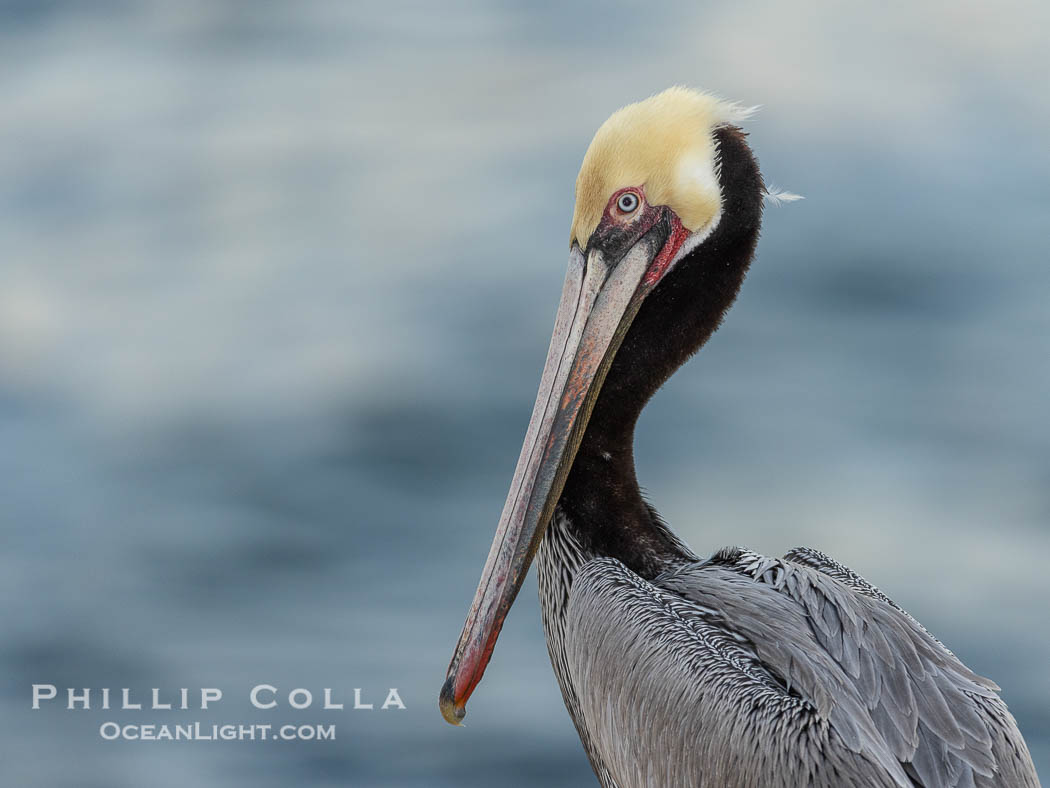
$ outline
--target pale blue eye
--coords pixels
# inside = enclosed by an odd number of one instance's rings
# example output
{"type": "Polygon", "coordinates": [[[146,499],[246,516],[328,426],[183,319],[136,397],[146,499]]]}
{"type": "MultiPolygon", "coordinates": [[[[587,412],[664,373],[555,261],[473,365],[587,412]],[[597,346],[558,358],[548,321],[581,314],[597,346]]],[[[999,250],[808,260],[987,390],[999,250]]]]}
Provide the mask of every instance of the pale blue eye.
{"type": "Polygon", "coordinates": [[[626,192],[620,196],[617,202],[617,206],[620,211],[624,213],[630,213],[637,209],[639,202],[638,196],[631,192],[626,192]]]}

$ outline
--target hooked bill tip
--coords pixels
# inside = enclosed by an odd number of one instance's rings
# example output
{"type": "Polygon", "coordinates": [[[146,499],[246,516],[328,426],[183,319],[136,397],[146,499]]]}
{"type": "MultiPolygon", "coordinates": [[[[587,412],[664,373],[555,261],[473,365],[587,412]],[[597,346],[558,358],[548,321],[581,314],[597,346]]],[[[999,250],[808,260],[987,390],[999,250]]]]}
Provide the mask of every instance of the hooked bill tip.
{"type": "Polygon", "coordinates": [[[449,675],[442,687],[439,698],[439,704],[442,715],[447,722],[456,726],[460,726],[465,716],[465,706],[457,706],[454,697],[454,675],[449,675]]]}

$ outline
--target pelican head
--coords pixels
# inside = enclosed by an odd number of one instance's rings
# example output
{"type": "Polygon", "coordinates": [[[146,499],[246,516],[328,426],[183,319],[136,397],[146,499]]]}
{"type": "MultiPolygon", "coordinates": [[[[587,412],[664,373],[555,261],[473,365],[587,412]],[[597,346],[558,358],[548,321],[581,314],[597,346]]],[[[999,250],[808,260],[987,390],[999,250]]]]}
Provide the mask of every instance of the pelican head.
{"type": "MultiPolygon", "coordinates": [[[[444,719],[457,725],[465,715],[465,705],[486,668],[504,620],[518,592],[561,495],[597,399],[618,351],[647,300],[687,259],[692,260],[714,236],[728,209],[720,160],[720,130],[737,126],[751,111],[688,88],[674,88],[616,111],[598,130],[585,155],[577,180],[567,274],[536,402],[495,538],[439,698],[444,719]]],[[[709,335],[739,288],[743,268],[735,285],[727,286],[713,273],[696,286],[727,292],[711,310],[719,313],[684,344],[683,354],[668,356],[667,369],[654,370],[655,387],[709,335]]],[[[762,180],[755,169],[746,186],[761,209],[762,180]]],[[[646,324],[679,320],[675,315],[661,313],[646,324]]],[[[654,358],[662,353],[659,336],[652,344],[654,358]]],[[[676,293],[661,298],[682,304],[676,293]]],[[[749,217],[756,239],[758,219],[749,217]]],[[[752,238],[746,255],[748,262],[755,243],[752,238]]],[[[667,325],[669,336],[678,327],[667,325]]],[[[695,309],[703,309],[701,296],[695,309]]]]}
{"type": "Polygon", "coordinates": [[[570,242],[588,250],[597,231],[646,226],[664,208],[683,230],[681,248],[689,239],[694,247],[719,221],[723,199],[718,179],[718,156],[715,129],[740,123],[754,111],[696,91],[676,86],[640,102],[619,109],[599,128],[585,155],[576,183],[576,199],[570,242]]]}

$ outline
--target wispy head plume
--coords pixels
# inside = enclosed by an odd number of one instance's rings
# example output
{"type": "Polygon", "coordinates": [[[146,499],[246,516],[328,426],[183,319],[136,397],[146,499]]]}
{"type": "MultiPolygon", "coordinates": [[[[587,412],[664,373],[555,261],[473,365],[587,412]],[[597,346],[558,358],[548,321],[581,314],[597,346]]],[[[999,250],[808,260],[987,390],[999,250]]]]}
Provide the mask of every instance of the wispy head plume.
{"type": "Polygon", "coordinates": [[[778,206],[784,203],[792,202],[804,199],[804,196],[781,189],[773,185],[769,185],[766,189],[764,197],[772,205],[778,206]]]}

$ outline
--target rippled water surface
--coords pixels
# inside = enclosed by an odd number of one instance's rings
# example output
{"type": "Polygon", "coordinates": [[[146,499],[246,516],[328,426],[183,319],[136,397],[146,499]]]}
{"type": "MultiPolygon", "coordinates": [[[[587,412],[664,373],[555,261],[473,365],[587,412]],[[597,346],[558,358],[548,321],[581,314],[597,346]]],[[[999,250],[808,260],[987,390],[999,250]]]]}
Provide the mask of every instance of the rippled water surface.
{"type": "Polygon", "coordinates": [[[763,108],[749,130],[767,178],[808,198],[768,212],[758,257],[737,305],[710,345],[657,396],[638,427],[638,475],[663,515],[701,554],[735,542],[772,554],[802,543],[826,550],[880,585],[968,662],[1000,683],[1044,773],[1050,766],[1048,572],[1050,497],[1048,196],[1046,3],[903,5],[872,11],[829,3],[478,3],[0,2],[0,664],[0,773],[6,786],[577,786],[592,780],[547,662],[533,580],[521,595],[462,731],[441,722],[435,698],[489,545],[531,407],[564,268],[575,170],[592,132],[614,107],[677,82],[698,85],[763,108]],[[336,722],[337,742],[104,742],[97,729],[105,722],[336,722]],[[208,712],[29,710],[34,681],[65,687],[223,688],[225,700],[208,712]],[[247,691],[258,683],[381,700],[397,686],[406,711],[251,710],[247,691]]]}

